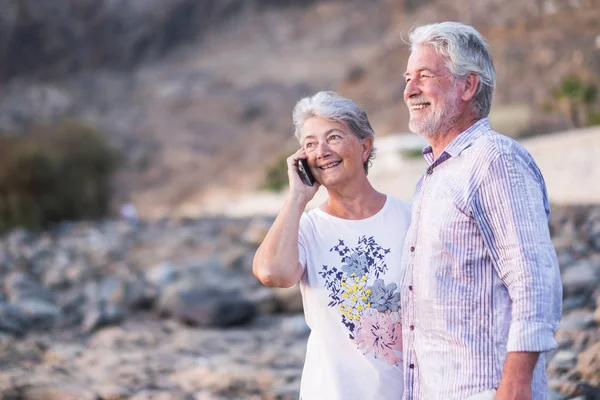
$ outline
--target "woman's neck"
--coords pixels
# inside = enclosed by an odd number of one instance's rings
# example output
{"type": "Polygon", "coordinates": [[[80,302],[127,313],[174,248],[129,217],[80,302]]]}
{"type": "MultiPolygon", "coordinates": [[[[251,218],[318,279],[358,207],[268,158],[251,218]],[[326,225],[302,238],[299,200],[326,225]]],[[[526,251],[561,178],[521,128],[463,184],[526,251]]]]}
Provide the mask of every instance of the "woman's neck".
{"type": "Polygon", "coordinates": [[[347,186],[341,190],[328,189],[328,198],[320,207],[321,210],[329,214],[343,219],[356,220],[364,219],[372,216],[382,209],[386,201],[386,195],[375,190],[367,180],[367,184],[352,188],[347,186]]]}

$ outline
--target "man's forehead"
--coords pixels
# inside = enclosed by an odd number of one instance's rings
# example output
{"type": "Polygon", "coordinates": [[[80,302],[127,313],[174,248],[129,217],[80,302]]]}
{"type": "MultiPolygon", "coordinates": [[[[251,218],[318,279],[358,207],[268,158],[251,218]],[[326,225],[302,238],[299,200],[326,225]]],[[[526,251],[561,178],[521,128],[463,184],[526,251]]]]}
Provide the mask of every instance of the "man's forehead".
{"type": "Polygon", "coordinates": [[[430,45],[418,45],[409,56],[407,65],[407,69],[404,75],[426,70],[437,71],[446,67],[446,58],[440,54],[430,45]]]}

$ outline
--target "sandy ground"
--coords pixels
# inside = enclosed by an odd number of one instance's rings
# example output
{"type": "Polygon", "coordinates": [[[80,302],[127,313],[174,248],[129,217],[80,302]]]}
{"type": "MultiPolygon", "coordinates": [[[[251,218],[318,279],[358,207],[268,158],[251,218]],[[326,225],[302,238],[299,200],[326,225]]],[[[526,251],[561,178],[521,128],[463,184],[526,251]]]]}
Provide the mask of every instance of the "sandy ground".
{"type": "MultiPolygon", "coordinates": [[[[561,132],[523,140],[521,142],[535,158],[545,178],[551,203],[556,204],[600,204],[600,126],[574,131],[561,132]]],[[[376,139],[377,157],[368,176],[376,189],[404,200],[411,200],[415,184],[426,167],[423,159],[405,159],[400,155],[401,149],[419,147],[424,143],[418,136],[409,134],[397,134],[376,139]]],[[[275,215],[283,203],[286,193],[277,193],[255,192],[234,195],[232,191],[224,189],[212,192],[202,204],[189,205],[182,210],[184,214],[207,215],[221,214],[230,216],[275,215]]],[[[326,191],[322,188],[309,204],[308,209],[317,206],[326,199],[326,191]]]]}

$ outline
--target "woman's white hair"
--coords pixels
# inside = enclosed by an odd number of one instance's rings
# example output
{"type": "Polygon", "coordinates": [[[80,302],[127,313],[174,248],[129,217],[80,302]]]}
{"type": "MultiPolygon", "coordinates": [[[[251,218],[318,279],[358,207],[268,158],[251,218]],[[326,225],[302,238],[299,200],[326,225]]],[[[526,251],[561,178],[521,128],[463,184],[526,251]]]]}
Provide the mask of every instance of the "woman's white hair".
{"type": "Polygon", "coordinates": [[[496,82],[496,75],[488,44],[479,32],[470,26],[455,22],[444,22],[420,26],[412,31],[409,36],[409,40],[412,52],[419,45],[430,45],[441,55],[447,59],[446,65],[455,78],[463,78],[472,73],[476,73],[480,80],[473,102],[473,111],[480,117],[485,117],[489,114],[496,82]]]}
{"type": "MultiPolygon", "coordinates": [[[[319,117],[331,121],[345,124],[358,138],[363,139],[369,137],[374,140],[375,135],[367,116],[366,112],[352,101],[332,91],[321,91],[309,97],[306,97],[298,101],[293,111],[294,134],[301,143],[302,139],[302,128],[307,120],[313,117],[319,117]]],[[[373,146],[368,158],[363,165],[366,174],[375,156],[375,149],[373,146]]]]}

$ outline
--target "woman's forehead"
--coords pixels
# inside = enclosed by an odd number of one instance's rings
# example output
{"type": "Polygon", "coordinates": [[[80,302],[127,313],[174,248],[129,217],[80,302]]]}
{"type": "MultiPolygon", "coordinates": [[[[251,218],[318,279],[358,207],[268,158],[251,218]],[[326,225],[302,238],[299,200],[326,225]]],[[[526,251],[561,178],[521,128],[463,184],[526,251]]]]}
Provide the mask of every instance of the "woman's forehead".
{"type": "Polygon", "coordinates": [[[304,124],[301,130],[302,138],[325,136],[332,132],[336,131],[347,134],[351,132],[349,128],[343,122],[335,121],[328,120],[321,117],[316,116],[308,119],[304,124]]]}

